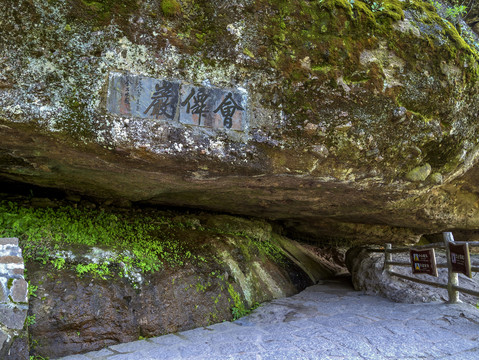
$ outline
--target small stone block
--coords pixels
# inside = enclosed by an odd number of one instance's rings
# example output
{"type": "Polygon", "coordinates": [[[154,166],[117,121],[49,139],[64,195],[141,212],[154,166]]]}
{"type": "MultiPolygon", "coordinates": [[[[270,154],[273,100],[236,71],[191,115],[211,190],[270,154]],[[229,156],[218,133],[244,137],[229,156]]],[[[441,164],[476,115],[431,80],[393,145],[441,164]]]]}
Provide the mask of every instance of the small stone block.
{"type": "Polygon", "coordinates": [[[0,305],[0,324],[10,329],[14,329],[19,330],[23,329],[28,309],[27,307],[22,308],[16,307],[4,306],[0,305]]]}
{"type": "Polygon", "coordinates": [[[6,290],[5,290],[3,285],[4,284],[0,283],[0,302],[5,302],[9,301],[8,298],[6,290]]]}
{"type": "Polygon", "coordinates": [[[16,275],[22,275],[23,277],[24,273],[24,269],[22,268],[15,268],[17,269],[12,269],[11,272],[12,273],[16,275]]]}
{"type": "Polygon", "coordinates": [[[18,238],[0,238],[0,245],[11,245],[18,246],[18,238]]]}
{"type": "Polygon", "coordinates": [[[28,286],[27,282],[23,279],[15,279],[13,282],[12,288],[10,289],[10,293],[11,297],[14,302],[24,303],[28,302],[28,298],[27,296],[28,290],[28,286]]]}
{"type": "Polygon", "coordinates": [[[15,256],[1,256],[0,259],[0,263],[7,264],[16,263],[14,264],[23,263],[23,259],[21,257],[15,256]]]}

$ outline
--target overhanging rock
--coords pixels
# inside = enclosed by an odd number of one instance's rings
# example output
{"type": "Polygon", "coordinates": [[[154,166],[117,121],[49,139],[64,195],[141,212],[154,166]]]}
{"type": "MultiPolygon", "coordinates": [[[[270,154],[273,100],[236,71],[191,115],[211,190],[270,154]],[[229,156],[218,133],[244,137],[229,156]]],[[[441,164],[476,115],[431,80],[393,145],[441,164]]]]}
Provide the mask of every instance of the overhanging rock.
{"type": "Polygon", "coordinates": [[[318,225],[323,224],[321,238],[369,242],[372,225],[374,242],[383,242],[380,228],[389,233],[409,232],[406,243],[423,233],[450,228],[474,229],[479,226],[477,179],[474,175],[477,156],[479,97],[477,54],[473,32],[461,37],[453,26],[438,16],[433,5],[415,0],[404,2],[387,0],[379,10],[365,2],[311,1],[272,2],[267,0],[230,2],[204,1],[201,7],[193,2],[178,2],[174,14],[161,13],[160,0],[95,3],[79,0],[2,2],[0,84],[0,176],[5,179],[72,191],[99,198],[116,198],[143,203],[193,207],[266,218],[286,223],[308,238],[318,239],[318,225]]]}

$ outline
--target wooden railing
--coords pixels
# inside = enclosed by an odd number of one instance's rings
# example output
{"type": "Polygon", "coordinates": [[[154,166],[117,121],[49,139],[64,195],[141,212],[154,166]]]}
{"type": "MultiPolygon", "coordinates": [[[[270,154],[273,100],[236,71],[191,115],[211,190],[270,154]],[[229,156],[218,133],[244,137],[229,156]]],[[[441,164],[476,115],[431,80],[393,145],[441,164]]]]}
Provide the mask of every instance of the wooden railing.
{"type": "MultiPolygon", "coordinates": [[[[451,232],[444,232],[443,234],[444,242],[433,243],[431,244],[413,247],[414,250],[431,249],[445,249],[446,253],[447,263],[436,264],[437,268],[448,268],[448,284],[431,281],[421,279],[397,273],[391,270],[391,266],[401,266],[410,267],[412,266],[411,262],[393,261],[392,254],[396,253],[409,252],[412,248],[406,247],[393,249],[391,244],[386,244],[385,253],[384,269],[389,274],[404,279],[448,290],[449,300],[450,303],[455,303],[459,301],[459,292],[465,293],[479,297],[479,292],[459,286],[459,282],[458,273],[453,272],[449,249],[449,243],[456,245],[468,244],[469,247],[479,247],[479,242],[455,242],[451,232]]],[[[471,272],[479,272],[479,266],[471,266],[471,272]]]]}

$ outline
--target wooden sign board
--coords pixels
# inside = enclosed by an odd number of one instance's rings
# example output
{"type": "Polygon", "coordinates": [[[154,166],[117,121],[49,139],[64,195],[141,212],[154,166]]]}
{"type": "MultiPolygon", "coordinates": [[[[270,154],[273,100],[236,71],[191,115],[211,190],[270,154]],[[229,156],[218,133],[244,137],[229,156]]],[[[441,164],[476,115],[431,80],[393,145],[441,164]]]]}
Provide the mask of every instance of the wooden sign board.
{"type": "Polygon", "coordinates": [[[469,252],[469,248],[468,244],[454,245],[456,244],[449,243],[450,257],[452,269],[452,273],[461,273],[469,277],[472,277],[471,270],[470,256],[469,252]]]}
{"type": "Polygon", "coordinates": [[[434,249],[418,250],[411,249],[410,254],[412,269],[413,274],[428,274],[437,277],[438,275],[437,269],[434,249]]]}

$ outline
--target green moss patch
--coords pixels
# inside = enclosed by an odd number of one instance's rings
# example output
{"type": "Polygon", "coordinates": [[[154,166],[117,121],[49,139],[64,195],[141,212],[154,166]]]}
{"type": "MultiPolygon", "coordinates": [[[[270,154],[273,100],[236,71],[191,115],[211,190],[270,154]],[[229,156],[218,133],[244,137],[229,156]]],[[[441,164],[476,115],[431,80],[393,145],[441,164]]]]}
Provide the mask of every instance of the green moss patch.
{"type": "Polygon", "coordinates": [[[39,208],[25,207],[15,203],[2,201],[0,205],[0,237],[19,237],[26,261],[34,261],[59,269],[70,265],[80,276],[90,272],[104,279],[115,271],[125,275],[133,269],[138,269],[142,272],[154,272],[167,267],[181,267],[187,264],[201,265],[203,263],[216,261],[215,250],[209,248],[211,239],[224,239],[225,244],[232,244],[240,248],[242,257],[249,260],[256,256],[263,256],[275,261],[281,262],[281,251],[264,234],[256,236],[251,230],[240,231],[219,226],[214,222],[209,226],[203,227],[198,220],[187,217],[179,217],[175,214],[151,210],[122,212],[64,206],[56,208],[39,208]],[[80,255],[93,247],[97,248],[101,261],[80,255]],[[75,249],[77,261],[65,261],[65,249],[75,249]]]}
{"type": "Polygon", "coordinates": [[[135,12],[138,8],[138,0],[95,0],[97,1],[89,0],[68,0],[68,4],[70,9],[69,16],[70,19],[78,19],[92,23],[95,25],[106,25],[115,17],[119,19],[127,20],[128,16],[135,12]]]}
{"type": "Polygon", "coordinates": [[[162,12],[165,16],[170,17],[178,16],[181,12],[181,5],[175,0],[162,0],[161,4],[161,8],[162,12]]]}

